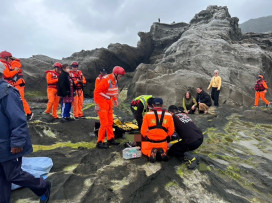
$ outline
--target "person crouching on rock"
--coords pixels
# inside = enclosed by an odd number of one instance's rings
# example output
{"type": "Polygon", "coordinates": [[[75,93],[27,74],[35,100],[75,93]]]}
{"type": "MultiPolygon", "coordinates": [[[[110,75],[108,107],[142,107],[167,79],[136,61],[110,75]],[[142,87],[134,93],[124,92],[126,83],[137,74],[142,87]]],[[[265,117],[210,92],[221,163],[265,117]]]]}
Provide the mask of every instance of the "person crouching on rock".
{"type": "Polygon", "coordinates": [[[47,70],[46,72],[47,90],[48,102],[46,110],[45,109],[44,114],[50,114],[52,110],[52,115],[54,119],[58,119],[57,111],[58,109],[60,98],[57,94],[58,93],[57,86],[59,76],[61,72],[62,66],[62,64],[58,62],[56,62],[55,64],[54,62],[53,69],[55,70],[47,70]]]}
{"type": "Polygon", "coordinates": [[[210,106],[212,105],[211,99],[208,93],[207,93],[200,87],[199,87],[195,90],[197,91],[197,95],[196,100],[198,103],[199,114],[200,113],[202,113],[207,114],[210,106]]]}
{"type": "Polygon", "coordinates": [[[115,107],[118,107],[118,81],[121,77],[125,75],[125,71],[122,67],[118,66],[115,66],[111,74],[105,75],[96,87],[94,91],[94,100],[96,105],[95,107],[96,113],[97,111],[99,116],[100,122],[100,126],[98,134],[97,147],[98,148],[105,149],[109,148],[109,145],[116,145],[120,144],[116,142],[115,139],[113,131],[113,102],[115,107]],[[105,137],[105,133],[107,133],[107,143],[108,144],[104,143],[105,137]]]}
{"type": "Polygon", "coordinates": [[[61,110],[62,122],[71,121],[75,120],[74,119],[70,117],[70,113],[72,105],[74,98],[76,87],[72,79],[69,75],[70,68],[68,64],[63,64],[62,67],[62,71],[59,77],[58,84],[57,83],[58,91],[58,96],[62,97],[61,98],[61,110]]]}
{"type": "Polygon", "coordinates": [[[187,161],[188,167],[189,169],[193,169],[197,166],[198,160],[198,158],[190,154],[189,151],[192,151],[197,149],[203,142],[203,136],[202,132],[193,122],[191,118],[187,115],[183,113],[179,113],[178,109],[179,108],[174,105],[170,105],[168,109],[168,112],[172,115],[174,122],[175,129],[176,133],[172,136],[172,140],[174,140],[174,144],[173,145],[169,144],[170,148],[169,147],[168,153],[170,156],[174,156],[183,161],[183,160],[187,161]]]}
{"type": "Polygon", "coordinates": [[[141,129],[142,124],[143,120],[143,116],[149,111],[149,106],[152,106],[153,99],[154,99],[152,95],[141,95],[134,99],[131,103],[131,110],[138,124],[138,127],[140,131],[141,129]]]}
{"type": "Polygon", "coordinates": [[[196,110],[197,104],[196,99],[192,96],[191,95],[190,91],[187,91],[185,94],[184,98],[183,99],[182,105],[184,113],[189,114],[194,114],[195,110],[196,110]]]}
{"type": "Polygon", "coordinates": [[[267,107],[268,107],[270,103],[265,97],[265,95],[267,92],[268,87],[263,75],[259,75],[258,78],[258,79],[255,85],[255,88],[254,88],[256,92],[255,95],[255,102],[254,106],[258,106],[259,104],[259,98],[260,98],[265,102],[266,106],[267,107]]]}
{"type": "Polygon", "coordinates": [[[168,158],[166,154],[168,149],[168,145],[167,140],[170,140],[170,138],[174,132],[174,122],[171,114],[167,112],[163,108],[163,100],[160,98],[155,98],[153,101],[153,107],[151,111],[146,113],[143,119],[143,125],[142,123],[141,133],[145,140],[141,144],[141,149],[142,153],[148,157],[150,162],[154,163],[157,158],[167,162],[168,158]]]}

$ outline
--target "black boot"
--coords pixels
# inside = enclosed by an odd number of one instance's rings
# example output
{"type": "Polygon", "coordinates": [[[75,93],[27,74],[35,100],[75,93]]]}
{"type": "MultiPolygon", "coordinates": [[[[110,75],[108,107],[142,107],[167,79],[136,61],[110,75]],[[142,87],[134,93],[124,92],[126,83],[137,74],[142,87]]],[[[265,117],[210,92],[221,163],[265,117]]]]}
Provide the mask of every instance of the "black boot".
{"type": "Polygon", "coordinates": [[[106,143],[98,142],[96,146],[97,148],[104,149],[108,149],[109,147],[106,143]]]}
{"type": "Polygon", "coordinates": [[[108,145],[119,145],[121,143],[116,142],[115,139],[112,139],[107,141],[108,145]]]}

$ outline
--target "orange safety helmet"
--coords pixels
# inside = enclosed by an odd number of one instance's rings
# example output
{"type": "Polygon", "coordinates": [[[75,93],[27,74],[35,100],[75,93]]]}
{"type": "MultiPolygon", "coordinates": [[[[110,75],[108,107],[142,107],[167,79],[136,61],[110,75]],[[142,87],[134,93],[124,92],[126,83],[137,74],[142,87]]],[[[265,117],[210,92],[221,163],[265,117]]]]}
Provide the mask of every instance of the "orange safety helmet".
{"type": "Polygon", "coordinates": [[[12,54],[11,53],[6,51],[2,51],[0,54],[0,58],[3,58],[12,57],[12,54]]]}
{"type": "Polygon", "coordinates": [[[61,69],[62,68],[62,64],[59,62],[55,62],[57,63],[54,63],[53,67],[56,68],[60,68],[61,69]]]}
{"type": "Polygon", "coordinates": [[[78,67],[78,62],[75,61],[71,63],[71,66],[74,67],[78,67]]]}
{"type": "Polygon", "coordinates": [[[125,75],[125,70],[120,66],[115,66],[113,69],[113,74],[120,75],[125,75]]]}

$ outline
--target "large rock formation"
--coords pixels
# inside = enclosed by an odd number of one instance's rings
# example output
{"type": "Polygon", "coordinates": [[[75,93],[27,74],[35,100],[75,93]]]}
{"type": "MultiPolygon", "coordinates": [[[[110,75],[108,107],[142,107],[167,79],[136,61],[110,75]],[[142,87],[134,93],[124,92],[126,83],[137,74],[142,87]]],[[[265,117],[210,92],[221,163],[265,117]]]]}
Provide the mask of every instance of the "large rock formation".
{"type": "Polygon", "coordinates": [[[239,25],[239,26],[241,29],[242,33],[253,32],[257,33],[272,32],[272,16],[270,15],[271,16],[262,17],[254,19],[251,19],[239,25]]]}
{"type": "Polygon", "coordinates": [[[131,98],[141,94],[152,94],[163,98],[167,104],[180,104],[185,91],[189,89],[195,92],[195,87],[202,86],[205,90],[209,83],[215,69],[219,69],[223,82],[220,98],[220,102],[237,105],[253,105],[254,92],[253,88],[258,74],[264,74],[268,83],[272,83],[271,76],[272,53],[271,50],[271,35],[243,35],[238,27],[238,18],[232,18],[229,13],[227,7],[210,6],[205,10],[200,12],[192,19],[189,25],[184,24],[178,28],[174,35],[178,38],[175,42],[169,40],[170,45],[166,45],[159,51],[155,50],[164,42],[164,36],[155,32],[166,29],[165,32],[174,28],[175,24],[166,26],[164,24],[154,23],[150,31],[150,34],[155,48],[152,57],[157,59],[149,61],[152,63],[146,64],[142,63],[137,68],[133,79],[133,83],[129,89],[129,95],[131,98]],[[154,53],[160,53],[155,56],[154,53]]]}

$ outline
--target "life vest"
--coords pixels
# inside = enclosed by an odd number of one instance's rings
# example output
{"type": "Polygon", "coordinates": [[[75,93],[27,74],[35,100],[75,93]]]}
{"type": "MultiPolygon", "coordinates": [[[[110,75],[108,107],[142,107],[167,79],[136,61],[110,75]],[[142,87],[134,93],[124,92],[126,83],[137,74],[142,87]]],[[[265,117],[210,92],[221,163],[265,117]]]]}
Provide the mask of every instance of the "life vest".
{"type": "Polygon", "coordinates": [[[148,102],[147,104],[148,99],[152,98],[154,96],[150,95],[143,95],[139,96],[132,101],[131,104],[132,108],[136,111],[137,110],[137,106],[141,101],[144,107],[143,115],[147,112],[148,108],[148,102]]]}
{"type": "Polygon", "coordinates": [[[76,82],[78,80],[83,80],[83,75],[81,71],[79,70],[77,71],[70,71],[69,74],[73,81],[75,81],[76,88],[77,89],[83,89],[83,83],[79,82],[76,82]]]}
{"type": "Polygon", "coordinates": [[[14,68],[19,68],[19,70],[17,74],[16,74],[12,77],[8,77],[5,75],[3,75],[4,79],[10,84],[13,86],[20,85],[25,85],[25,81],[23,79],[22,66],[20,62],[21,61],[16,60],[12,61],[9,65],[9,63],[4,63],[6,64],[6,68],[10,69],[9,70],[9,71],[13,71],[16,69],[14,68]]]}
{"type": "MultiPolygon", "coordinates": [[[[49,74],[51,75],[51,78],[49,79],[54,80],[58,79],[58,78],[60,74],[54,71],[50,70],[48,70],[47,72],[46,70],[46,75],[49,74]]],[[[57,80],[56,82],[52,82],[47,80],[47,84],[49,88],[57,88],[57,80]]]]}
{"type": "Polygon", "coordinates": [[[107,96],[112,97],[117,97],[118,95],[118,85],[117,81],[113,81],[109,75],[107,75],[103,77],[108,79],[109,86],[110,85],[106,93],[107,96]]]}
{"type": "Polygon", "coordinates": [[[257,81],[254,88],[257,92],[260,92],[265,90],[265,88],[263,84],[263,81],[265,80],[257,80],[257,81]]]}

